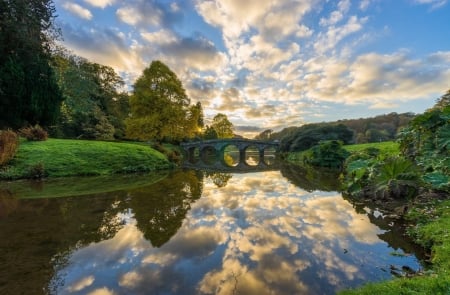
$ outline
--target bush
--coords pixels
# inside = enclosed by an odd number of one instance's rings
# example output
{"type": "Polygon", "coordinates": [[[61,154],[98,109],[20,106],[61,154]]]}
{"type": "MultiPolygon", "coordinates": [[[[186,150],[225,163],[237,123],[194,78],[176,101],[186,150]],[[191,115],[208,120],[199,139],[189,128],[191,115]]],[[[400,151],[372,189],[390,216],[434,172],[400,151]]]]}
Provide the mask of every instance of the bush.
{"type": "Polygon", "coordinates": [[[19,131],[20,135],[26,138],[27,140],[32,141],[44,141],[48,139],[48,133],[42,127],[37,124],[34,126],[30,126],[22,128],[19,131]]]}
{"type": "Polygon", "coordinates": [[[11,160],[15,155],[17,151],[19,144],[18,137],[16,133],[11,130],[5,130],[1,131],[0,129],[0,166],[2,166],[11,160]]]}
{"type": "Polygon", "coordinates": [[[305,152],[304,157],[304,163],[314,166],[331,168],[338,169],[342,169],[343,164],[346,159],[350,154],[349,152],[345,150],[342,146],[342,142],[335,140],[328,141],[322,141],[317,145],[305,152]]]}

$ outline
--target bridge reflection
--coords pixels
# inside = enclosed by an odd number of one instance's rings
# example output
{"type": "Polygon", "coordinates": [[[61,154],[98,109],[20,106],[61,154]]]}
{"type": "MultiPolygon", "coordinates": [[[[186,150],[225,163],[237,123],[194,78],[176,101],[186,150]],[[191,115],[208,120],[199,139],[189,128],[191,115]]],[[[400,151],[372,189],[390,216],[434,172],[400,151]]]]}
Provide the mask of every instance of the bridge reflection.
{"type": "Polygon", "coordinates": [[[222,139],[218,140],[212,140],[182,143],[181,146],[184,152],[184,159],[183,168],[199,169],[222,172],[254,172],[280,169],[275,160],[275,155],[279,146],[279,142],[271,142],[243,139],[222,139]]]}

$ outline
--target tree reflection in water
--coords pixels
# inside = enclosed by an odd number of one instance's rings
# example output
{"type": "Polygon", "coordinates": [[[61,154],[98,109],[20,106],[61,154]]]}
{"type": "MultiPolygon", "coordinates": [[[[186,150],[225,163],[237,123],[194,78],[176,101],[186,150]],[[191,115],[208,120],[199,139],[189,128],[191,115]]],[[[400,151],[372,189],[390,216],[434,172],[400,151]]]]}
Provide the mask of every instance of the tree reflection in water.
{"type": "MultiPolygon", "coordinates": [[[[374,225],[366,211],[357,210],[328,184],[321,190],[316,176],[311,176],[312,182],[304,178],[314,174],[300,171],[300,176],[294,174],[295,168],[280,171],[241,174],[207,173],[192,170],[175,171],[166,178],[151,185],[103,194],[72,198],[20,200],[10,196],[0,202],[8,207],[0,220],[0,235],[11,237],[0,241],[1,255],[7,266],[0,266],[0,294],[16,294],[28,290],[48,289],[48,293],[61,294],[88,294],[96,292],[107,294],[233,294],[331,294],[340,289],[359,285],[367,281],[389,278],[390,274],[382,271],[383,266],[403,264],[417,269],[418,263],[414,256],[394,257],[388,254],[394,250],[380,239],[389,230],[374,225]]],[[[406,251],[406,246],[396,244],[406,251]]]]}

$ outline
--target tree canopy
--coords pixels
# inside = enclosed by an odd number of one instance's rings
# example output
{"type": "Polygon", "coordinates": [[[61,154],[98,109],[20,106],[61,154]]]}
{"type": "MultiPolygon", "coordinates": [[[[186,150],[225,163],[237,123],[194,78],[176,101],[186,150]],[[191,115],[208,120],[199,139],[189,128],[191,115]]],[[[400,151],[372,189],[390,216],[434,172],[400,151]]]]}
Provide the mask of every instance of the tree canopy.
{"type": "Polygon", "coordinates": [[[225,114],[219,113],[213,118],[211,125],[211,126],[215,131],[217,135],[218,138],[232,138],[234,135],[233,130],[234,132],[234,127],[232,123],[228,120],[228,118],[225,114]]]}
{"type": "Polygon", "coordinates": [[[125,128],[123,121],[127,116],[129,111],[128,98],[128,94],[121,91],[124,83],[121,77],[116,74],[114,70],[110,67],[90,62],[85,59],[60,50],[53,60],[53,66],[57,75],[58,84],[64,96],[64,101],[61,107],[61,114],[57,123],[54,133],[59,137],[99,139],[105,139],[120,138],[124,136],[125,128]]]}
{"type": "Polygon", "coordinates": [[[203,111],[200,103],[191,106],[190,101],[181,82],[176,75],[165,64],[160,61],[153,61],[150,65],[137,80],[134,85],[134,90],[130,98],[131,117],[126,120],[126,133],[127,137],[132,139],[147,140],[154,139],[159,141],[164,140],[180,141],[184,138],[193,137],[199,132],[203,122],[203,111]]]}
{"type": "Polygon", "coordinates": [[[344,125],[340,124],[339,125],[319,124],[310,124],[301,126],[298,130],[283,138],[280,147],[281,151],[288,152],[294,152],[306,150],[316,145],[321,141],[328,140],[339,140],[346,144],[350,143],[353,138],[353,131],[344,125]]]}
{"type": "Polygon", "coordinates": [[[0,128],[10,127],[19,128],[24,125],[38,123],[45,126],[53,123],[58,115],[61,102],[63,98],[58,88],[53,70],[50,65],[51,55],[51,46],[58,33],[53,24],[55,9],[53,2],[49,0],[13,0],[0,2],[0,128]]]}

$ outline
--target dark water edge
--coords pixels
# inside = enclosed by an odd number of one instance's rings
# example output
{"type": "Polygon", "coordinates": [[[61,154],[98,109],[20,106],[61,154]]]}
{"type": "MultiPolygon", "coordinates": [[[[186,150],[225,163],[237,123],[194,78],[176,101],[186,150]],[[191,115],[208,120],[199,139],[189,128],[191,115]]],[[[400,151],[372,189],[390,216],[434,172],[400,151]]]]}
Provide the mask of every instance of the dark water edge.
{"type": "MultiPolygon", "coordinates": [[[[294,167],[286,166],[279,171],[239,174],[181,170],[157,177],[141,178],[137,176],[125,179],[125,187],[104,192],[67,197],[58,194],[63,190],[53,183],[46,188],[46,182],[36,190],[25,188],[23,192],[34,191],[33,199],[21,199],[19,193],[11,190],[15,183],[0,191],[0,294],[82,294],[102,290],[115,294],[215,294],[235,291],[241,294],[264,294],[270,291],[279,294],[332,294],[339,289],[357,286],[365,282],[392,278],[388,266],[421,268],[422,253],[420,248],[404,237],[403,225],[373,208],[363,205],[353,205],[335,191],[336,178],[330,175],[298,170],[294,167]]],[[[116,179],[89,181],[93,186],[112,187],[124,180],[122,175],[116,179]]],[[[81,184],[81,180],[72,179],[68,182],[81,184]]],[[[17,187],[27,187],[22,181],[17,187]]]]}

